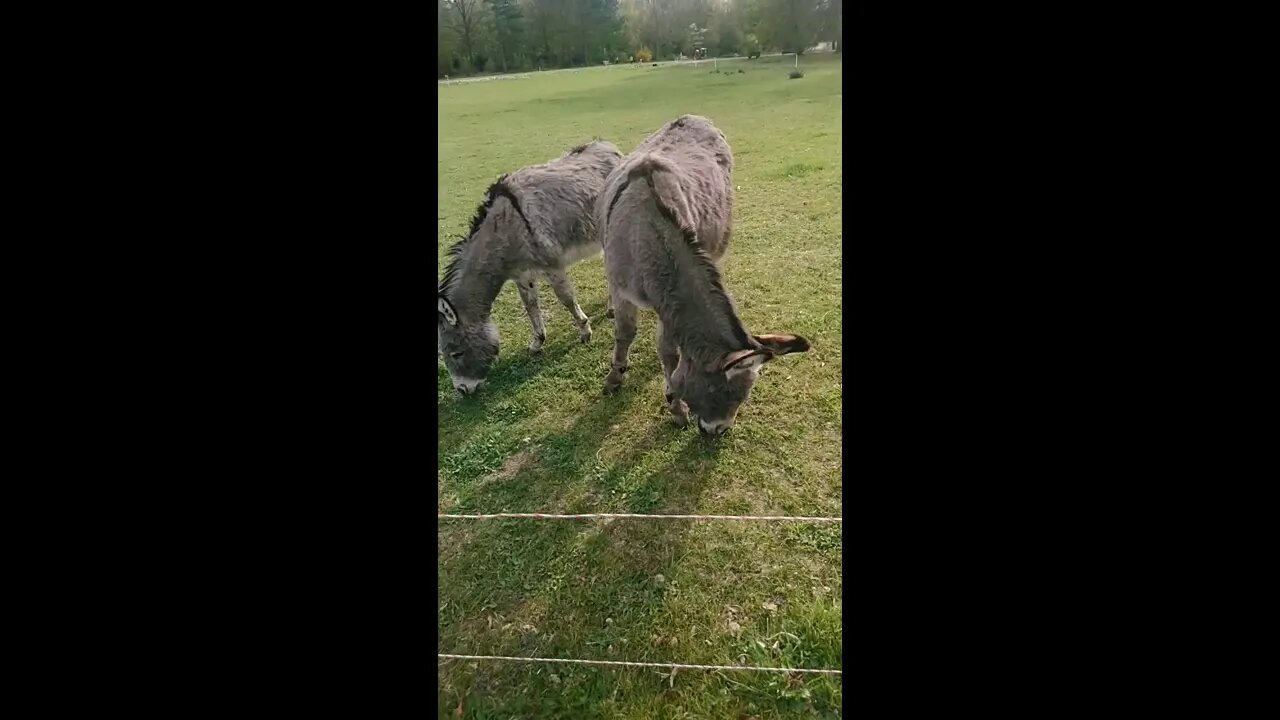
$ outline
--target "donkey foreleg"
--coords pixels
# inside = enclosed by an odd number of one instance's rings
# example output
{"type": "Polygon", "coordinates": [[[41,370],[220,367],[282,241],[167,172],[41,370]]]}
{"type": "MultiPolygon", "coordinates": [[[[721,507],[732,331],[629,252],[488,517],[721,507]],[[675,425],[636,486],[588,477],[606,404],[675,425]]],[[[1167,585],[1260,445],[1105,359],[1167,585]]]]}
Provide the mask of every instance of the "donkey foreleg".
{"type": "Polygon", "coordinates": [[[680,364],[680,349],[671,333],[663,333],[662,328],[662,321],[658,320],[658,359],[662,361],[662,376],[665,381],[663,388],[667,398],[667,408],[671,413],[671,421],[683,428],[689,421],[689,407],[684,401],[677,397],[671,387],[671,374],[676,371],[676,366],[680,364]]]}
{"type": "Polygon", "coordinates": [[[570,311],[573,316],[574,322],[578,329],[581,341],[585,344],[591,340],[592,332],[589,319],[576,301],[574,286],[563,270],[553,270],[546,273],[547,278],[560,302],[570,311]]]}
{"type": "Polygon", "coordinates": [[[628,369],[629,349],[635,337],[637,322],[637,307],[621,297],[614,300],[615,306],[614,324],[615,328],[615,344],[611,370],[605,380],[604,389],[605,394],[613,394],[618,390],[623,380],[623,375],[628,369]]]}
{"type": "Polygon", "coordinates": [[[540,309],[534,274],[525,274],[516,278],[515,283],[531,323],[533,335],[528,347],[531,352],[535,353],[540,352],[545,342],[545,328],[543,315],[540,309]]]}

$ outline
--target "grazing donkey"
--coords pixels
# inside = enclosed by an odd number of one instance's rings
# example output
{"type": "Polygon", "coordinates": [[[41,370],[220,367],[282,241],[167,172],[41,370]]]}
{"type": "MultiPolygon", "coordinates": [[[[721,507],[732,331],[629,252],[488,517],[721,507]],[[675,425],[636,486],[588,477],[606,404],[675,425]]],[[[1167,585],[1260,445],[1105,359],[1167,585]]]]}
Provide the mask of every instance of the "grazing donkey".
{"type": "Polygon", "coordinates": [[[592,332],[589,319],[577,303],[573,286],[565,271],[567,267],[601,250],[594,224],[593,206],[608,174],[623,159],[620,151],[610,143],[596,141],[576,148],[560,158],[544,164],[523,168],[500,178],[489,188],[472,221],[468,236],[448,250],[452,258],[438,287],[438,351],[445,363],[456,390],[464,396],[479,389],[498,355],[500,338],[490,314],[496,296],[507,280],[514,280],[532,325],[531,353],[540,351],[545,341],[545,330],[535,283],[537,273],[546,276],[560,302],[571,312],[583,343],[589,342],[592,332]]]}
{"type": "Polygon", "coordinates": [[[666,381],[666,400],[675,423],[684,426],[692,409],[703,435],[720,435],[733,425],[739,406],[745,402],[763,364],[780,355],[809,350],[807,339],[793,335],[752,335],[747,332],[723,286],[717,264],[726,251],[730,236],[733,193],[731,182],[732,153],[722,133],[706,118],[688,114],[670,122],[643,142],[610,175],[597,203],[596,214],[614,311],[615,345],[611,371],[604,382],[606,395],[618,391],[628,366],[628,353],[636,332],[637,305],[657,311],[657,348],[666,381]]]}

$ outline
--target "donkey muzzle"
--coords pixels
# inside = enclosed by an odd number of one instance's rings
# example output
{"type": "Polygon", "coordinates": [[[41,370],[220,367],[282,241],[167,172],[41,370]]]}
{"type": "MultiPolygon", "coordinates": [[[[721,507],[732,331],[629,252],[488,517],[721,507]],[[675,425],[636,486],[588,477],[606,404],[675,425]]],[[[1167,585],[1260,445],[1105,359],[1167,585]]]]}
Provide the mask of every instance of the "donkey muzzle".
{"type": "Polygon", "coordinates": [[[705,437],[717,437],[723,435],[733,424],[733,420],[728,420],[707,422],[699,418],[698,423],[699,433],[705,437]]]}

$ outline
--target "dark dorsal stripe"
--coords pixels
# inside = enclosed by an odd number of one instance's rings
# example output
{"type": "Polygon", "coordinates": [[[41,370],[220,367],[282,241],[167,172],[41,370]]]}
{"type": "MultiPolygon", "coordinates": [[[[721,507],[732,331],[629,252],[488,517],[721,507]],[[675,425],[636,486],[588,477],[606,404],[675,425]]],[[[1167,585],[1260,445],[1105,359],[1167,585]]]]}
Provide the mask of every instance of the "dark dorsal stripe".
{"type": "Polygon", "coordinates": [[[615,206],[620,199],[621,195],[627,188],[630,182],[630,177],[628,176],[621,184],[618,188],[609,205],[606,214],[606,228],[612,212],[615,206]]]}

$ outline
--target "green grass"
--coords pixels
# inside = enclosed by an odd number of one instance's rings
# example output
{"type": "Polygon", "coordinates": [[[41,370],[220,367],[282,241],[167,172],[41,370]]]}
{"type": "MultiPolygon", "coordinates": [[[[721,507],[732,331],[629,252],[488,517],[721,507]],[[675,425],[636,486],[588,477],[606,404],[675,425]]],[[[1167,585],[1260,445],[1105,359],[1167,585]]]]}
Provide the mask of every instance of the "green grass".
{"type": "MultiPolygon", "coordinates": [[[[494,310],[503,340],[501,357],[479,397],[459,399],[439,361],[438,510],[442,512],[616,512],[840,516],[841,512],[841,60],[829,55],[802,58],[803,83],[788,80],[793,58],[723,63],[730,75],[687,66],[634,67],[440,86],[438,259],[465,228],[486,187],[501,173],[548,160],[597,135],[628,152],[660,125],[684,113],[705,114],[725,133],[735,154],[735,227],[723,274],[749,331],[800,334],[812,341],[812,351],[771,362],[726,437],[706,442],[693,428],[677,429],[667,418],[651,313],[643,312],[623,390],[614,397],[601,396],[613,340],[599,255],[569,271],[596,334],[589,345],[580,345],[570,317],[543,282],[538,290],[548,329],[542,355],[528,354],[529,323],[513,286],[503,288],[494,310]]],[[[612,521],[439,521],[438,650],[449,653],[841,669],[841,526],[652,520],[612,521]]],[[[438,715],[471,718],[839,718],[843,680],[837,676],[682,670],[672,679],[652,669],[449,660],[439,662],[438,715]]]]}

